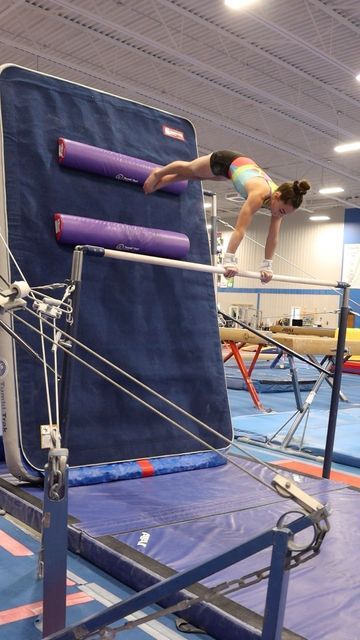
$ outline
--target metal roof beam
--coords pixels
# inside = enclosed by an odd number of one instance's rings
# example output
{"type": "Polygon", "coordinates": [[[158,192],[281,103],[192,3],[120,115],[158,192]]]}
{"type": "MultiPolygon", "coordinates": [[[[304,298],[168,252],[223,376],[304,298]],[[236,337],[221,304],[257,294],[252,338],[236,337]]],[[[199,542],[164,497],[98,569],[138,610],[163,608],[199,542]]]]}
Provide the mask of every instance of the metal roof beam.
{"type": "MultiPolygon", "coordinates": [[[[324,128],[334,132],[337,136],[340,132],[346,136],[352,136],[353,132],[348,131],[315,115],[266,91],[260,89],[250,84],[235,78],[231,75],[224,72],[193,57],[175,50],[174,49],[158,43],[150,38],[110,21],[104,19],[100,16],[90,11],[81,8],[77,8],[65,0],[49,0],[50,4],[56,5],[71,11],[82,15],[89,19],[113,30],[116,29],[121,33],[137,41],[150,47],[154,52],[159,51],[166,54],[170,58],[169,63],[175,59],[179,60],[193,67],[211,75],[216,76],[214,79],[202,76],[207,81],[221,88],[223,86],[216,81],[216,77],[221,78],[225,82],[230,86],[226,87],[230,92],[232,86],[238,87],[240,90],[247,91],[256,95],[262,99],[273,103],[277,106],[280,105],[286,110],[300,115],[304,118],[319,125],[324,128]]],[[[194,71],[188,70],[190,74],[199,76],[200,74],[194,71]]],[[[108,37],[98,32],[94,29],[95,32],[104,37],[108,37]]],[[[360,107],[360,99],[356,104],[360,107]]],[[[39,1],[39,8],[41,9],[41,4],[39,1]]],[[[260,106],[266,106],[262,102],[260,106]]],[[[281,111],[279,115],[285,115],[281,111]]],[[[292,118],[289,113],[287,117],[292,118]]],[[[249,100],[252,97],[247,96],[249,100]]]]}
{"type": "Polygon", "coordinates": [[[206,24],[207,28],[227,37],[227,38],[256,53],[274,62],[306,80],[311,82],[317,86],[345,101],[355,106],[359,106],[360,102],[359,100],[348,95],[342,91],[331,86],[317,77],[282,59],[278,56],[268,51],[259,45],[254,43],[250,43],[240,36],[233,33],[221,25],[213,23],[208,19],[204,17],[199,17],[190,10],[184,8],[174,4],[173,0],[158,0],[156,1],[164,6],[170,7],[175,11],[190,18],[193,21],[202,24],[206,24]]]}

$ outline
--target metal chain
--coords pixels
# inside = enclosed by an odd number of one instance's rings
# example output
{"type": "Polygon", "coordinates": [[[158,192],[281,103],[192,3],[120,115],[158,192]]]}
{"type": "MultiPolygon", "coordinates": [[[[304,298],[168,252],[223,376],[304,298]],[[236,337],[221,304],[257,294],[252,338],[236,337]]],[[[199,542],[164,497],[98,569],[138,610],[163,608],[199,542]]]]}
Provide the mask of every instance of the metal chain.
{"type": "Polygon", "coordinates": [[[49,467],[49,496],[51,500],[59,501],[61,498],[61,494],[63,486],[63,474],[59,467],[59,462],[58,458],[53,458],[51,463],[51,467],[49,467]]]}
{"type": "MultiPolygon", "coordinates": [[[[208,589],[208,593],[204,597],[186,598],[175,604],[137,619],[128,621],[117,627],[103,627],[94,632],[87,634],[78,636],[79,640],[89,640],[97,637],[102,640],[113,640],[118,633],[136,628],[141,625],[159,618],[165,615],[171,614],[185,610],[201,602],[213,602],[216,597],[223,596],[223,597],[259,583],[269,578],[271,566],[269,565],[244,575],[240,578],[226,581],[208,589]]],[[[286,563],[284,570],[290,570],[308,561],[318,554],[319,550],[316,543],[309,547],[292,555],[286,563]]]]}

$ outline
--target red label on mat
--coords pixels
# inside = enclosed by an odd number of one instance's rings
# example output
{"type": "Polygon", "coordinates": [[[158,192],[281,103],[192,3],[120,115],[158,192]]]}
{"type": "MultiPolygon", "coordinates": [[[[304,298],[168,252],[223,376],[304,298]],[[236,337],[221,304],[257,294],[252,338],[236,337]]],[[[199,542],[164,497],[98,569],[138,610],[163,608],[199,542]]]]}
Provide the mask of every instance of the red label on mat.
{"type": "Polygon", "coordinates": [[[163,134],[170,137],[183,141],[185,140],[184,134],[182,131],[174,129],[168,126],[164,125],[162,127],[163,134]]]}
{"type": "Polygon", "coordinates": [[[136,461],[139,466],[140,466],[142,473],[142,477],[147,477],[152,476],[155,474],[155,470],[152,464],[149,460],[138,460],[136,461]]]}

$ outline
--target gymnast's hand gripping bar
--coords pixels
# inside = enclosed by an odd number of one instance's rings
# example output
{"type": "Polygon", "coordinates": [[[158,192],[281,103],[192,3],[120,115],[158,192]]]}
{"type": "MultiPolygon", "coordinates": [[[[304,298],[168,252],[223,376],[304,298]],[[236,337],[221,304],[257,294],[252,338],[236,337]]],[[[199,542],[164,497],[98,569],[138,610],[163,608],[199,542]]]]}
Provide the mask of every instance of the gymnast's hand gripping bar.
{"type": "MultiPolygon", "coordinates": [[[[223,267],[204,264],[164,258],[129,252],[114,250],[88,245],[78,246],[74,249],[82,251],[90,255],[128,261],[137,262],[167,267],[210,273],[225,274],[225,270],[223,267]]],[[[320,280],[316,280],[309,278],[304,278],[282,275],[274,275],[272,279],[274,281],[321,286],[332,288],[344,288],[349,286],[349,283],[320,280]]],[[[260,278],[259,272],[247,271],[240,270],[237,275],[241,277],[256,279],[260,278]]]]}

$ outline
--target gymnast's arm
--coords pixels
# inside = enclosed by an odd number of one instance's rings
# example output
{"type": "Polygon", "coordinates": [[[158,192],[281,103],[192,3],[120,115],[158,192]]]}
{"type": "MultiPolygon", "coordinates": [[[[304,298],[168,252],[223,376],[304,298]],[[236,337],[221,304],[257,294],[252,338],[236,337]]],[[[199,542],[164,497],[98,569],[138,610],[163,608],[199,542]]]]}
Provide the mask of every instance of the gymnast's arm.
{"type": "Polygon", "coordinates": [[[278,216],[271,216],[270,224],[265,246],[265,258],[260,266],[260,278],[262,283],[266,284],[271,280],[273,276],[272,265],[272,259],[278,242],[279,232],[282,220],[282,218],[278,216]]]}
{"type": "Polygon", "coordinates": [[[255,192],[249,194],[239,213],[234,231],[231,235],[224,258],[225,278],[233,278],[238,272],[238,265],[235,253],[245,235],[247,228],[251,222],[254,214],[263,205],[263,195],[255,192]]]}
{"type": "Polygon", "coordinates": [[[240,210],[236,223],[235,228],[230,238],[227,249],[227,253],[234,254],[243,239],[247,229],[252,220],[253,216],[263,203],[263,195],[258,193],[250,193],[240,210]]]}
{"type": "Polygon", "coordinates": [[[271,216],[270,224],[265,246],[265,260],[272,260],[275,252],[276,247],[278,243],[279,233],[282,220],[281,217],[271,216]]]}

